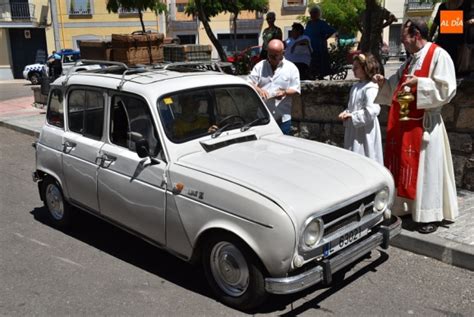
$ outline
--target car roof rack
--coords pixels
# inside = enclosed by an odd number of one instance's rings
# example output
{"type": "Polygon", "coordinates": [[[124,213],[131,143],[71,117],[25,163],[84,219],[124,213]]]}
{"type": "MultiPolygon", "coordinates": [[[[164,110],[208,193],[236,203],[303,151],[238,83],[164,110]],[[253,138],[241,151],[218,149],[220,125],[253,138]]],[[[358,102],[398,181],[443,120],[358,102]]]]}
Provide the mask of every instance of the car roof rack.
{"type": "Polygon", "coordinates": [[[74,74],[74,70],[77,66],[88,65],[99,65],[102,67],[99,69],[89,70],[86,72],[95,73],[104,73],[102,74],[112,73],[121,74],[122,78],[118,87],[120,90],[125,81],[125,75],[127,74],[147,71],[143,66],[137,67],[128,67],[125,63],[121,62],[100,60],[96,60],[82,59],[84,60],[79,60],[75,62],[74,66],[69,69],[65,79],[62,84],[66,85],[70,77],[74,74]]]}
{"type": "Polygon", "coordinates": [[[179,72],[198,72],[211,71],[215,71],[223,73],[232,73],[232,63],[228,62],[214,61],[194,61],[190,62],[178,62],[168,63],[156,65],[152,68],[157,69],[171,70],[179,72]]]}

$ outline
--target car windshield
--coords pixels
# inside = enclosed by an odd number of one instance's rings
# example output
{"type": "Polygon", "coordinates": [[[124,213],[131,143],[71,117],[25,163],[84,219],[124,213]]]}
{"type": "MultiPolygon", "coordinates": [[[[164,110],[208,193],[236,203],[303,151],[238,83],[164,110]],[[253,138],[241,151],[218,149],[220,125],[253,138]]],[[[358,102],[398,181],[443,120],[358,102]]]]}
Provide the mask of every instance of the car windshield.
{"type": "Polygon", "coordinates": [[[245,132],[250,126],[267,124],[269,121],[269,114],[258,96],[250,87],[242,85],[234,86],[221,86],[207,87],[199,89],[182,91],[163,96],[158,101],[158,108],[161,120],[168,138],[175,143],[181,143],[201,137],[208,134],[212,134],[216,137],[225,130],[240,128],[245,132]]]}

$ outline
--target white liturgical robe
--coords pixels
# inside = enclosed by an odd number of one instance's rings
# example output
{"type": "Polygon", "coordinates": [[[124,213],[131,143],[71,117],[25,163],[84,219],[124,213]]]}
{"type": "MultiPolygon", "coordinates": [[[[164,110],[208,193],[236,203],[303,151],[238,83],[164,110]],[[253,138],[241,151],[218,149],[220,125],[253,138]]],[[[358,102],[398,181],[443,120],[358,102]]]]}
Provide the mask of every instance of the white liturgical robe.
{"type": "MultiPolygon", "coordinates": [[[[455,95],[457,86],[454,65],[448,53],[439,46],[434,52],[429,71],[429,76],[425,78],[418,77],[416,98],[417,98],[417,109],[424,109],[423,126],[423,141],[421,147],[415,200],[397,197],[393,212],[395,214],[411,213],[414,221],[426,223],[447,220],[454,220],[458,215],[458,208],[453,166],[448,137],[441,115],[441,107],[448,103],[455,95]]],[[[381,104],[391,104],[392,96],[402,76],[403,70],[408,62],[408,71],[409,75],[420,69],[431,44],[429,41],[421,50],[412,55],[410,59],[401,66],[399,70],[384,83],[374,102],[381,104]]]]}
{"type": "Polygon", "coordinates": [[[360,81],[352,86],[348,105],[346,111],[350,113],[352,117],[344,122],[345,129],[344,142],[344,147],[347,149],[373,159],[383,165],[383,153],[381,139],[381,134],[379,122],[377,117],[380,112],[380,108],[379,104],[373,103],[378,91],[378,85],[372,82],[364,81],[360,81]]]}

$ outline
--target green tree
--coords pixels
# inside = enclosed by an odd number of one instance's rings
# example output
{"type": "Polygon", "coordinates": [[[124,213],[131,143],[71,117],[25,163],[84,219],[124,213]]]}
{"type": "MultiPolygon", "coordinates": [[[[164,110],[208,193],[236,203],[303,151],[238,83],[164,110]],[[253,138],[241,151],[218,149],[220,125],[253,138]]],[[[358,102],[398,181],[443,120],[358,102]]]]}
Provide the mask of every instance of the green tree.
{"type": "Polygon", "coordinates": [[[147,10],[154,11],[158,16],[158,14],[166,11],[166,3],[159,0],[107,0],[107,4],[106,6],[109,13],[112,12],[117,13],[121,7],[126,10],[137,10],[139,15],[140,21],[142,28],[142,30],[145,34],[146,30],[143,20],[143,12],[147,10]]]}
{"type": "Polygon", "coordinates": [[[234,47],[237,33],[237,21],[239,13],[244,10],[261,12],[265,12],[268,7],[268,0],[191,0],[186,7],[185,12],[189,15],[197,16],[203,25],[207,35],[216,49],[221,60],[226,61],[227,57],[226,53],[218,40],[213,33],[209,23],[211,18],[216,16],[221,13],[233,13],[233,19],[234,41],[234,47]]]}
{"type": "MultiPolygon", "coordinates": [[[[315,0],[310,0],[308,4],[309,9],[317,5],[320,6],[322,13],[322,18],[331,25],[337,29],[340,36],[354,36],[357,32],[357,21],[359,13],[365,8],[365,4],[364,0],[323,0],[319,3],[315,3],[315,0]]],[[[305,24],[311,19],[307,16],[301,16],[297,18],[305,24]]]]}

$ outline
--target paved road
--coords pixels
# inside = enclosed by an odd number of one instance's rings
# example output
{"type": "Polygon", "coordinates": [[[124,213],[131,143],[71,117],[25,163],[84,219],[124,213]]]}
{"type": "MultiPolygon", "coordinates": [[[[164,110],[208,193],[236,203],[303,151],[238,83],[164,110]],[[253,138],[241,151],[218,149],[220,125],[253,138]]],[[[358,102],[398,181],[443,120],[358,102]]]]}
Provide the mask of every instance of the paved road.
{"type": "Polygon", "coordinates": [[[33,94],[31,87],[36,87],[28,81],[19,79],[21,80],[0,81],[0,101],[8,100],[13,99],[19,98],[21,97],[32,96],[33,94]]]}
{"type": "MultiPolygon", "coordinates": [[[[243,314],[214,301],[210,295],[201,269],[193,267],[102,221],[85,214],[80,216],[76,227],[66,232],[59,231],[50,226],[38,196],[36,186],[30,179],[34,163],[34,153],[31,145],[32,137],[0,127],[0,251],[0,315],[15,316],[35,315],[44,316],[82,315],[179,316],[237,316],[243,314]]],[[[474,311],[474,273],[392,247],[386,252],[373,252],[372,259],[366,259],[350,272],[347,281],[332,288],[313,287],[310,291],[294,296],[274,296],[256,315],[311,316],[385,316],[471,316],[474,311]]]]}

